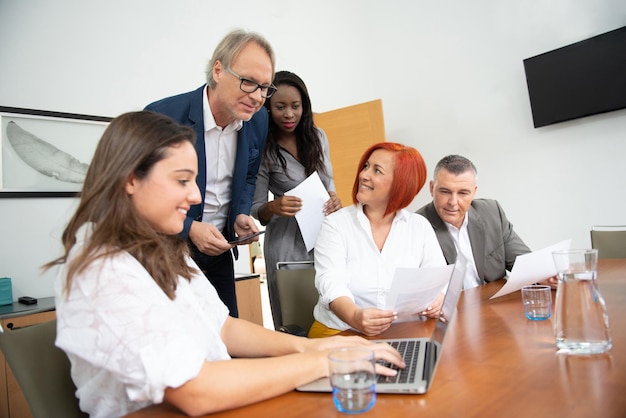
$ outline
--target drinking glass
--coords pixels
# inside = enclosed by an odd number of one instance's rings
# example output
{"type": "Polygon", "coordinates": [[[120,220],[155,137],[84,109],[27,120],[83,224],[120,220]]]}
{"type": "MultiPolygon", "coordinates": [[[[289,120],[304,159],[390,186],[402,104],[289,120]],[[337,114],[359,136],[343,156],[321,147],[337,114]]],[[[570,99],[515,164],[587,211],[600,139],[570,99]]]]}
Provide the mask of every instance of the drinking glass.
{"type": "Polygon", "coordinates": [[[551,287],[546,285],[530,285],[522,287],[521,291],[524,310],[526,317],[531,320],[544,320],[550,318],[552,311],[552,300],[551,287]]]}
{"type": "Polygon", "coordinates": [[[373,406],[376,399],[375,386],[376,380],[374,352],[370,349],[360,348],[346,348],[333,351],[329,355],[330,379],[333,390],[333,401],[339,411],[344,413],[353,414],[369,411],[373,406]]]}

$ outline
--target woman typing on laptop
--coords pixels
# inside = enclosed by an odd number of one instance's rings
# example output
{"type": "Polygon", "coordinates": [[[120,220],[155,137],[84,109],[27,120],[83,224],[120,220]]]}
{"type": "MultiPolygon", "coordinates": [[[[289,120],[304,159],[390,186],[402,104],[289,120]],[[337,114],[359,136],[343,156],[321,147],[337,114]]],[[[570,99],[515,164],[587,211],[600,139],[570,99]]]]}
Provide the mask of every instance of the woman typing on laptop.
{"type": "MultiPolygon", "coordinates": [[[[309,337],[326,337],[351,328],[371,337],[387,330],[396,317],[395,311],[383,309],[396,267],[426,267],[445,266],[446,262],[434,232],[428,220],[421,216],[405,210],[422,188],[426,180],[426,165],[417,149],[396,143],[384,142],[369,147],[361,158],[352,194],[354,204],[329,215],[324,220],[315,247],[316,284],[320,297],[314,309],[315,321],[309,331],[309,337]]],[[[433,318],[438,316],[444,293],[440,294],[421,315],[433,318]]]]}
{"type": "MultiPolygon", "coordinates": [[[[385,344],[375,344],[358,337],[339,337],[323,340],[311,340],[269,330],[241,319],[231,317],[212,286],[190,257],[187,245],[177,234],[182,230],[187,210],[201,200],[195,180],[198,167],[192,128],[180,126],[166,116],[144,111],[124,114],[112,121],[99,142],[84,182],[79,205],[63,234],[64,255],[45,266],[61,265],[54,288],[58,326],[56,344],[68,354],[82,410],[94,417],[119,417],[154,403],[168,402],[189,415],[199,415],[237,407],[279,395],[329,373],[327,355],[330,349],[347,346],[366,346],[375,351],[377,357],[405,367],[397,352],[385,344]]],[[[379,365],[378,372],[388,376],[396,373],[379,365]]]]}

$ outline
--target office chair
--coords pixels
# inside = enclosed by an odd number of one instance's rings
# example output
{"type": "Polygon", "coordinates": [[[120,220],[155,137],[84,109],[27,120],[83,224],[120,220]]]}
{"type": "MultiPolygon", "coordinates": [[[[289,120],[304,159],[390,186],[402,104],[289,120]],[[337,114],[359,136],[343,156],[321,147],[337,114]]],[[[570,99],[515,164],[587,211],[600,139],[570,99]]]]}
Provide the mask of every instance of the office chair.
{"type": "Polygon", "coordinates": [[[282,320],[282,325],[277,328],[278,331],[284,332],[300,336],[306,336],[310,327],[314,320],[313,313],[313,309],[317,302],[319,296],[315,284],[315,272],[312,261],[304,261],[302,262],[278,262],[276,272],[276,282],[278,290],[282,320]]]}
{"type": "Polygon", "coordinates": [[[0,347],[23,392],[34,418],[40,418],[59,417],[70,418],[89,417],[79,409],[78,400],[75,395],[76,388],[71,378],[70,371],[70,363],[65,353],[54,345],[56,334],[56,320],[0,333],[0,347]]]}
{"type": "Polygon", "coordinates": [[[591,236],[592,249],[598,249],[598,258],[602,259],[611,258],[626,258],[626,226],[593,226],[590,232],[591,236]]]}

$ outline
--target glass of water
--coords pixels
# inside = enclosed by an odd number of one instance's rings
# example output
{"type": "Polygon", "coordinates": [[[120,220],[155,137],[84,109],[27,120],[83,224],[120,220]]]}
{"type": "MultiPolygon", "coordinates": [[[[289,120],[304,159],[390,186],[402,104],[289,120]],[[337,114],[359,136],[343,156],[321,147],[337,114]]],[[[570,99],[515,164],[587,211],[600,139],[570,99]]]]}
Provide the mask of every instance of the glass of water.
{"type": "Polygon", "coordinates": [[[343,348],[329,353],[330,380],[333,390],[333,401],[340,412],[351,414],[366,412],[374,406],[376,398],[375,386],[376,380],[374,352],[370,349],[360,348],[343,348]]]}
{"type": "Polygon", "coordinates": [[[528,285],[521,288],[523,306],[526,317],[531,320],[546,320],[551,316],[552,310],[552,298],[551,287],[546,285],[528,285]]]}

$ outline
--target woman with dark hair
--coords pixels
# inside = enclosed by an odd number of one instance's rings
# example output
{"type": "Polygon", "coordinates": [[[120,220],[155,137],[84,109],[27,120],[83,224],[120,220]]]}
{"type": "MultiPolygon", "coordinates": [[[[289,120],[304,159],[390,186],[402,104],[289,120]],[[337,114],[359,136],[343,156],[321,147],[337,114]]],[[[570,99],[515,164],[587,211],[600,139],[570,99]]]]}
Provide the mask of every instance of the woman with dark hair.
{"type": "MultiPolygon", "coordinates": [[[[323,337],[333,335],[350,328],[369,336],[377,335],[388,329],[397,316],[393,311],[384,309],[385,297],[390,287],[396,267],[424,267],[445,266],[446,262],[430,222],[422,216],[405,210],[422,188],[426,180],[426,166],[419,152],[415,149],[398,143],[382,142],[372,146],[361,156],[352,192],[353,204],[325,218],[315,247],[316,286],[320,295],[318,302],[314,309],[315,322],[309,331],[309,337],[323,337]]],[[[416,313],[429,317],[437,317],[443,298],[443,291],[430,305],[426,311],[416,313]]]]}
{"type": "Polygon", "coordinates": [[[264,254],[268,288],[275,326],[282,325],[275,275],[276,262],[311,261],[314,255],[307,250],[295,217],[302,206],[301,198],[294,196],[285,196],[284,193],[296,187],[312,173],[317,172],[330,196],[324,207],[324,215],[329,214],[341,208],[341,202],[336,194],[332,174],[328,141],[324,131],[314,125],[311,101],[305,84],[300,77],[290,71],[278,71],[275,76],[273,84],[278,90],[265,104],[270,114],[269,131],[262,162],[257,178],[256,189],[251,212],[266,228],[264,243],[264,254]],[[272,192],[273,200],[269,201],[268,192],[272,192]]]}
{"type": "MultiPolygon", "coordinates": [[[[60,266],[55,285],[57,328],[56,345],[66,353],[70,361],[80,408],[94,418],[122,416],[151,404],[166,402],[193,416],[233,408],[277,396],[329,373],[327,357],[330,349],[357,345],[371,347],[378,357],[403,365],[398,353],[388,345],[374,344],[360,337],[337,337],[329,341],[307,339],[269,330],[250,322],[229,316],[228,309],[191,257],[187,243],[178,236],[190,207],[202,199],[195,180],[198,170],[194,131],[160,114],[144,111],[122,114],[110,123],[99,142],[87,173],[78,207],[63,234],[64,254],[44,267],[60,266]]],[[[378,365],[377,373],[395,375],[392,370],[378,365]]]]}

